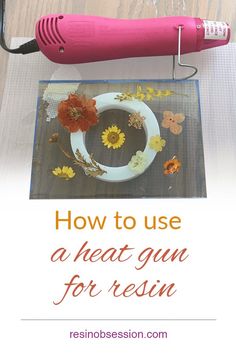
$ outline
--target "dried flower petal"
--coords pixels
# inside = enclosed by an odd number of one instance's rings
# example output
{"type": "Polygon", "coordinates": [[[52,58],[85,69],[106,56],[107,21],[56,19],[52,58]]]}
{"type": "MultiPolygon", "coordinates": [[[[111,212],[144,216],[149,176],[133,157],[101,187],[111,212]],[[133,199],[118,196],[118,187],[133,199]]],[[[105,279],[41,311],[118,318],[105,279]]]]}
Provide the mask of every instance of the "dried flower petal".
{"type": "Polygon", "coordinates": [[[129,127],[133,127],[137,129],[142,129],[144,125],[144,123],[145,117],[141,116],[140,112],[135,112],[129,115],[128,125],[129,127]]]}
{"type": "Polygon", "coordinates": [[[53,135],[49,138],[48,142],[49,140],[49,143],[57,143],[59,138],[59,134],[57,133],[56,133],[52,134],[53,135]]]}
{"type": "Polygon", "coordinates": [[[95,161],[92,154],[90,156],[90,161],[86,161],[84,157],[77,148],[76,153],[76,159],[74,160],[74,164],[78,166],[82,167],[82,168],[87,176],[91,177],[95,177],[100,176],[106,173],[108,173],[104,170],[102,170],[98,163],[95,161]]]}

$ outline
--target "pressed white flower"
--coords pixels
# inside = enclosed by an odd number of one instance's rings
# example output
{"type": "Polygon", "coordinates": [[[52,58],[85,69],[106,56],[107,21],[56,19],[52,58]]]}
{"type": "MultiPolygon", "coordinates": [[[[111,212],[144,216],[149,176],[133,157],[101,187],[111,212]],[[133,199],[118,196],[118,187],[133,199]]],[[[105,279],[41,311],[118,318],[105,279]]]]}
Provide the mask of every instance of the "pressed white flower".
{"type": "Polygon", "coordinates": [[[134,172],[138,174],[141,174],[146,169],[148,162],[147,156],[146,156],[144,152],[140,151],[137,151],[135,155],[133,155],[129,163],[128,162],[128,167],[134,172]]]}

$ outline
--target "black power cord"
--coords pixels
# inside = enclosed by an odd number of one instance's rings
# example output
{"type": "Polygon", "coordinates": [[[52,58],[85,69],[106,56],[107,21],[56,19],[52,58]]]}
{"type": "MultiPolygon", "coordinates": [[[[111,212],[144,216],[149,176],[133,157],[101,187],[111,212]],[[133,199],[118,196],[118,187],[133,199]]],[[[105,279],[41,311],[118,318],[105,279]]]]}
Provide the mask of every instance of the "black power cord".
{"type": "Polygon", "coordinates": [[[0,0],[0,44],[3,49],[10,53],[17,54],[29,54],[34,52],[38,52],[40,50],[38,46],[37,41],[34,39],[26,43],[15,49],[11,49],[6,45],[5,38],[5,33],[4,35],[5,29],[4,19],[5,11],[5,1],[7,0],[0,0]]]}

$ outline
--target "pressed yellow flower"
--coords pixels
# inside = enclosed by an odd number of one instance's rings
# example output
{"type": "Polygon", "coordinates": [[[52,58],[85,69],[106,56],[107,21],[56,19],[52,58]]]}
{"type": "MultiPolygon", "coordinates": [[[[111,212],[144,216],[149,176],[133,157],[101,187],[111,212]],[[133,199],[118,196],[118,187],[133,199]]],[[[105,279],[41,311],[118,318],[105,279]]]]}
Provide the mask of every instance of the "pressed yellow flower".
{"type": "Polygon", "coordinates": [[[153,101],[153,95],[149,93],[147,93],[146,96],[146,100],[149,101],[153,101]]]}
{"type": "Polygon", "coordinates": [[[75,175],[75,173],[72,168],[67,166],[63,166],[62,168],[58,167],[53,170],[52,173],[56,176],[63,179],[67,180],[72,179],[75,175]]]}
{"type": "Polygon", "coordinates": [[[169,96],[173,95],[173,91],[169,90],[163,90],[162,93],[163,96],[169,96]]]}
{"type": "Polygon", "coordinates": [[[153,87],[147,86],[148,87],[143,87],[139,84],[136,88],[136,92],[130,93],[132,92],[125,92],[118,95],[117,95],[115,99],[117,99],[120,101],[128,100],[129,101],[136,99],[140,101],[151,101],[157,98],[162,99],[160,98],[171,96],[177,93],[173,92],[175,91],[168,90],[164,90],[154,89],[153,87]]]}
{"type": "Polygon", "coordinates": [[[137,86],[136,94],[134,96],[135,98],[141,101],[143,101],[145,98],[145,94],[142,90],[142,87],[141,86],[137,86]]]}
{"type": "Polygon", "coordinates": [[[177,93],[173,92],[175,91],[167,90],[157,90],[155,94],[155,96],[161,98],[171,96],[177,93]]]}
{"type": "Polygon", "coordinates": [[[125,135],[116,125],[112,125],[112,126],[103,131],[102,136],[101,135],[103,145],[107,147],[108,149],[111,148],[116,149],[121,148],[125,141],[125,135]]]}
{"type": "Polygon", "coordinates": [[[155,89],[151,87],[147,87],[147,92],[151,94],[154,94],[155,93],[155,89]]]}
{"type": "Polygon", "coordinates": [[[125,93],[121,93],[121,94],[116,96],[115,99],[117,99],[121,102],[126,100],[128,101],[132,101],[134,99],[134,95],[132,93],[128,92],[123,92],[125,93]]]}
{"type": "Polygon", "coordinates": [[[165,146],[166,145],[166,141],[158,135],[154,136],[152,136],[149,141],[149,147],[157,152],[161,152],[165,146]]]}
{"type": "Polygon", "coordinates": [[[146,100],[148,101],[152,101],[154,97],[155,91],[152,87],[147,87],[146,100]]]}

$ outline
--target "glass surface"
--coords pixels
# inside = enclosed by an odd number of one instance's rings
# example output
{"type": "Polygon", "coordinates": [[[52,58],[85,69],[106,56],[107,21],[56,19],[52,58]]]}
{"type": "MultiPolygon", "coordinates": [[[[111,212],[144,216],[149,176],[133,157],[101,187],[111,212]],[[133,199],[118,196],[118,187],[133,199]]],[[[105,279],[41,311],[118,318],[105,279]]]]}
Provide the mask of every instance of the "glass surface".
{"type": "MultiPolygon", "coordinates": [[[[206,189],[199,92],[197,80],[180,81],[164,80],[160,81],[154,80],[114,80],[110,81],[78,81],[74,82],[46,81],[39,82],[39,94],[35,134],[34,153],[32,165],[32,175],[30,195],[31,199],[76,198],[175,198],[206,197],[206,189]],[[81,165],[75,164],[77,156],[72,152],[70,132],[57,119],[59,102],[67,100],[70,93],[74,93],[80,97],[84,95],[88,100],[99,95],[113,92],[125,94],[122,99],[128,102],[142,102],[149,107],[159,125],[160,133],[157,142],[161,139],[163,146],[152,144],[152,150],[157,148],[155,159],[145,171],[139,173],[133,178],[124,182],[110,182],[99,180],[99,175],[95,177],[89,177],[86,170],[81,165]],[[59,135],[53,143],[54,133],[59,135]],[[62,173],[63,165],[67,168],[62,173]]],[[[130,112],[120,109],[110,108],[98,114],[99,123],[91,127],[84,137],[84,143],[89,154],[93,154],[94,162],[108,166],[123,166],[128,164],[131,159],[139,150],[143,152],[146,145],[149,149],[150,143],[147,139],[144,128],[138,129],[129,125],[130,112]],[[118,149],[104,147],[101,136],[105,130],[113,125],[117,126],[125,135],[125,141],[118,149]]],[[[150,117],[144,117],[145,125],[150,117]]],[[[117,103],[122,98],[118,94],[117,103]]],[[[77,119],[78,111],[73,111],[77,119]]]]}

